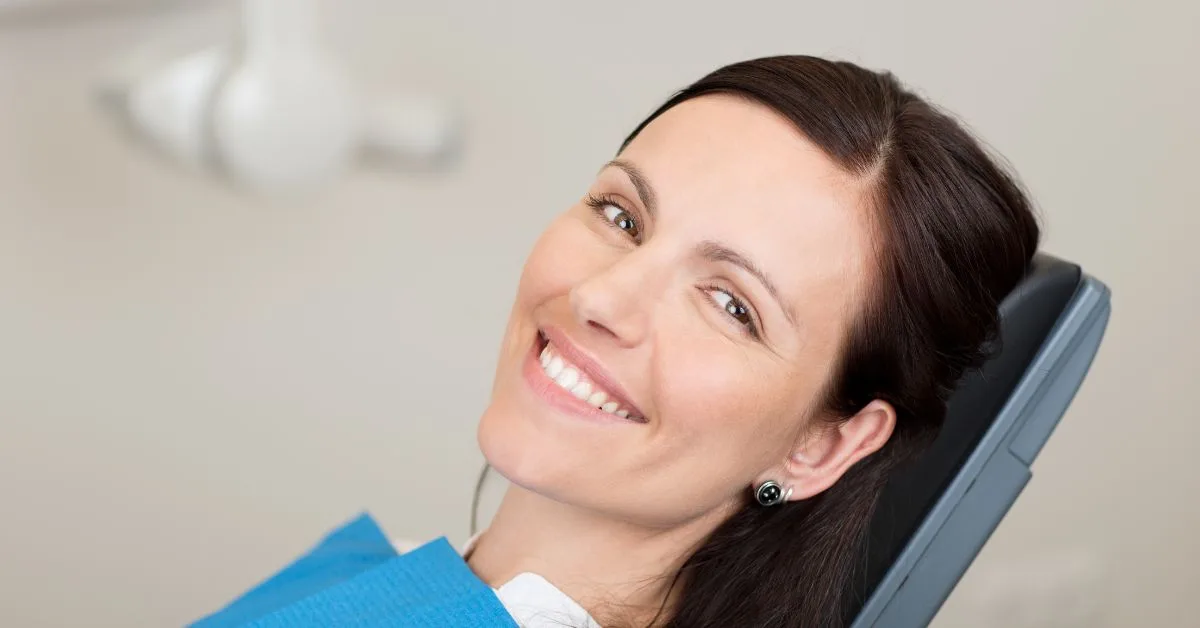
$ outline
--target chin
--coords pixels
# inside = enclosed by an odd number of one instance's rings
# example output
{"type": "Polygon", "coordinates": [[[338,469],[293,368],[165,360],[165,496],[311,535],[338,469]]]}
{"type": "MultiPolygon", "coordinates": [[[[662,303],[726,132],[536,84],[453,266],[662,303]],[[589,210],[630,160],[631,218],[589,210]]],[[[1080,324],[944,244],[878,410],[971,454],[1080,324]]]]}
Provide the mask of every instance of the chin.
{"type": "Polygon", "coordinates": [[[544,477],[546,463],[540,460],[547,444],[540,443],[539,435],[520,422],[493,401],[482,415],[477,433],[479,447],[488,465],[510,482],[528,488],[534,488],[540,477],[544,477]]]}
{"type": "Polygon", "coordinates": [[[553,429],[533,417],[527,404],[517,403],[506,390],[498,390],[481,418],[477,433],[479,447],[488,464],[508,481],[531,491],[551,495],[570,484],[580,468],[589,465],[585,437],[553,429]]]}
{"type": "Polygon", "coordinates": [[[624,412],[625,407],[636,408],[605,373],[606,369],[584,355],[561,328],[540,326],[528,320],[528,324],[510,325],[489,403],[480,420],[477,437],[482,452],[489,465],[514,484],[552,498],[570,496],[612,474],[613,452],[640,451],[648,434],[648,422],[637,413],[624,412]]]}
{"type": "MultiPolygon", "coordinates": [[[[481,417],[477,432],[478,445],[488,464],[510,482],[531,491],[554,498],[567,495],[569,488],[587,482],[587,476],[594,476],[607,459],[598,444],[604,430],[554,408],[545,406],[527,389],[519,368],[506,370],[512,377],[503,378],[494,389],[491,401],[481,417]]],[[[609,443],[606,447],[618,446],[608,437],[600,440],[609,443]]]]}

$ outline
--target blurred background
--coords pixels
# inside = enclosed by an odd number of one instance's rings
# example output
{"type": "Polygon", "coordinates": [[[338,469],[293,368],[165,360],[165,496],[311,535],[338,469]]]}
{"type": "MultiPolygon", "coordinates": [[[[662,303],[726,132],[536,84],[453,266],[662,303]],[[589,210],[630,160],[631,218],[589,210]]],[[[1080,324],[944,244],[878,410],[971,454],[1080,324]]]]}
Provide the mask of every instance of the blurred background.
{"type": "Polygon", "coordinates": [[[465,540],[473,485],[482,463],[473,432],[490,387],[495,354],[524,254],[548,220],[575,201],[627,132],[674,90],[725,63],[768,54],[807,52],[889,69],[964,120],[1016,167],[1043,212],[1046,251],[1077,262],[1114,289],[1114,316],[1091,375],[1034,467],[1035,477],[940,613],[935,626],[1194,626],[1200,570],[1200,403],[1200,246],[1195,182],[1200,166],[1200,4],[1186,0],[1013,2],[412,2],[305,0],[320,16],[311,26],[377,123],[372,137],[340,134],[337,115],[323,117],[331,158],[278,176],[267,191],[250,161],[212,158],[221,130],[130,118],[128,53],[149,41],[201,49],[236,37],[243,7],[230,1],[8,0],[0,2],[0,619],[4,626],[172,626],[212,611],[304,550],[326,530],[367,508],[398,538],[465,540]],[[393,159],[357,159],[371,141],[385,144],[393,159]],[[176,144],[146,141],[149,126],[176,144]]]}

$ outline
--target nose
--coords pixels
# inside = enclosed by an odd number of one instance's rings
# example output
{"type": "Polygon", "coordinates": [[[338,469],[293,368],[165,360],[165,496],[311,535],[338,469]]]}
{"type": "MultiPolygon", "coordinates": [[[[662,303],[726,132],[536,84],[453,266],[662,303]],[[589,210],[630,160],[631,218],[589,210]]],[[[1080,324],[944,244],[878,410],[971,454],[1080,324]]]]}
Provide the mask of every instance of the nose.
{"type": "Polygon", "coordinates": [[[569,302],[577,323],[587,328],[609,336],[622,346],[633,347],[644,341],[652,325],[655,296],[661,287],[665,270],[658,268],[642,248],[628,254],[574,286],[569,293],[569,302]]]}

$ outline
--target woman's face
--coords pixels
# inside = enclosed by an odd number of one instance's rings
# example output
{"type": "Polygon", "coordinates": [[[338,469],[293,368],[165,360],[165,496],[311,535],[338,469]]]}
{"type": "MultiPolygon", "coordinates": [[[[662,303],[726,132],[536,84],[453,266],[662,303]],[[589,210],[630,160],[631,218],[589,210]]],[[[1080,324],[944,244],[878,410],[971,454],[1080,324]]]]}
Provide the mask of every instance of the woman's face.
{"type": "Polygon", "coordinates": [[[730,96],[706,96],[676,105],[646,127],[615,161],[601,170],[583,199],[558,217],[540,237],[525,265],[503,344],[490,405],[480,421],[479,440],[487,460],[511,482],[548,497],[644,525],[671,527],[738,504],[750,486],[783,473],[815,418],[817,396],[830,376],[869,271],[870,241],[860,182],[840,169],[790,123],[763,106],[730,96]]]}

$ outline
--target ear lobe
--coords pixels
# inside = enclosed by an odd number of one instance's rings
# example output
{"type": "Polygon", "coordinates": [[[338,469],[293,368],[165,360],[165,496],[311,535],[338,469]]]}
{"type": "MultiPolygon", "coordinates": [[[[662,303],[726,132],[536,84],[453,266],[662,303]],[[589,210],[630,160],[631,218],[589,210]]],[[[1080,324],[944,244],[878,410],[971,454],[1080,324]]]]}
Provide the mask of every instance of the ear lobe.
{"type": "Polygon", "coordinates": [[[819,427],[795,448],[786,465],[787,483],[793,488],[791,499],[797,500],[810,498],[832,486],[849,468],[862,459],[878,450],[887,442],[895,428],[896,416],[894,408],[886,402],[875,399],[851,417],[835,424],[819,427]]]}

